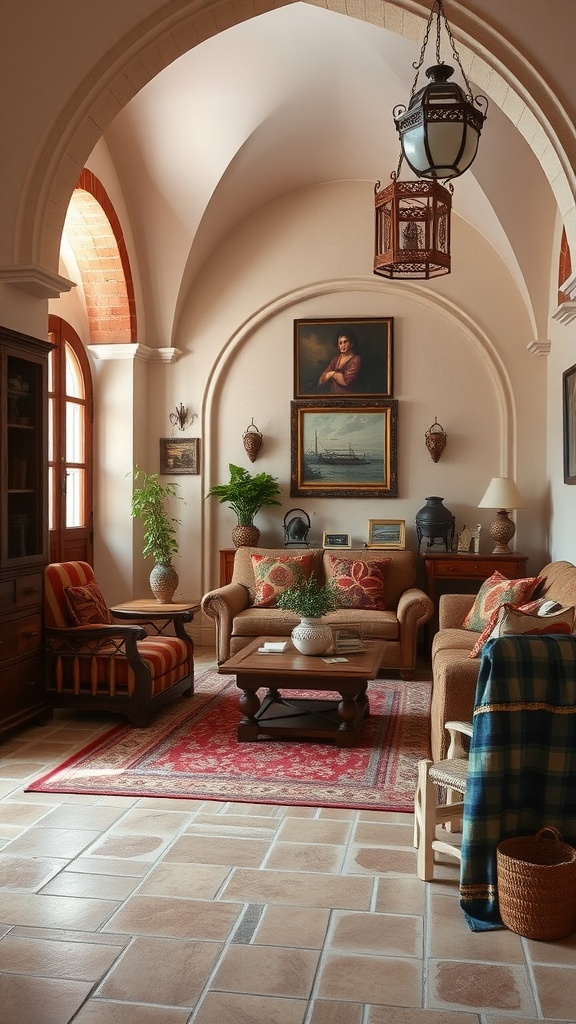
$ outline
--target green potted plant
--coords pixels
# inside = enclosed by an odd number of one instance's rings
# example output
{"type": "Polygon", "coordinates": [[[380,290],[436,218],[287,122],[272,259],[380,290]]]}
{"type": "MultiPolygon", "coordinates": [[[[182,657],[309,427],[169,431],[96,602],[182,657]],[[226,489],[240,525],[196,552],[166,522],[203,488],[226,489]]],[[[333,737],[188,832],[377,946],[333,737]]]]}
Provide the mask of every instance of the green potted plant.
{"type": "Polygon", "coordinates": [[[297,581],[277,597],[277,606],[284,610],[291,611],[300,616],[301,622],[293,628],[291,636],[293,644],[300,653],[309,655],[324,654],[332,644],[332,632],[329,625],[320,621],[324,615],[338,607],[337,595],[333,584],[329,581],[321,583],[314,574],[307,577],[299,571],[297,581]]]}
{"type": "Polygon", "coordinates": [[[133,476],[136,483],[141,483],[133,489],[131,508],[132,518],[141,518],[144,529],[143,558],[153,557],[155,563],[150,575],[150,585],[157,602],[170,603],[178,585],[178,576],[171,561],[178,552],[178,544],[175,527],[181,521],[168,515],[165,504],[170,497],[185,500],[177,493],[175,484],[161,484],[158,474],[148,474],[136,466],[133,476]]]}
{"type": "Polygon", "coordinates": [[[236,547],[257,544],[261,532],[253,524],[254,517],[263,505],[281,505],[276,496],[281,493],[276,478],[267,473],[251,474],[247,470],[229,463],[230,480],[227,484],[213,485],[205,497],[216,496],[221,504],[226,503],[237,516],[237,525],[233,531],[232,538],[236,547]]]}

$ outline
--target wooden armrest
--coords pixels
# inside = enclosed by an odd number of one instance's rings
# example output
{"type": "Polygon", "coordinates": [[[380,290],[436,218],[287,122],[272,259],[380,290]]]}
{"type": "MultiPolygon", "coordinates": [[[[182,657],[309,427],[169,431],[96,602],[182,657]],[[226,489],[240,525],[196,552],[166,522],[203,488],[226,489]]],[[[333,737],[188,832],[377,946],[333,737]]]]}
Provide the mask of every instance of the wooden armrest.
{"type": "Polygon", "coordinates": [[[185,628],[185,623],[192,622],[194,613],[190,610],[183,610],[170,612],[146,613],[136,611],[113,609],[111,613],[115,619],[127,619],[132,621],[136,620],[140,625],[145,626],[147,635],[160,636],[170,635],[165,631],[168,627],[173,626],[175,636],[192,646],[192,640],[185,628]]]}
{"type": "Polygon", "coordinates": [[[79,640],[92,640],[105,641],[106,637],[117,638],[132,636],[136,639],[144,639],[147,635],[146,631],[142,625],[92,624],[70,627],[46,627],[46,639],[53,638],[63,639],[72,638],[79,640]]]}
{"type": "Polygon", "coordinates": [[[455,720],[445,722],[445,730],[449,733],[450,739],[447,755],[447,759],[464,758],[468,758],[468,751],[461,741],[462,736],[472,737],[473,727],[471,722],[467,722],[455,720]]]}

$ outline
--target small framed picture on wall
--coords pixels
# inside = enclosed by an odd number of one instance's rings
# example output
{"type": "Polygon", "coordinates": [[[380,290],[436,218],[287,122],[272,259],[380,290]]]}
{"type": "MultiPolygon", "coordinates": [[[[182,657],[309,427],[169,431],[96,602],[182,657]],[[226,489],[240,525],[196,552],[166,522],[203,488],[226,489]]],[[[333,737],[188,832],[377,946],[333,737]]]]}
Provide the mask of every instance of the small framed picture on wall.
{"type": "Polygon", "coordinates": [[[576,364],[564,371],[563,378],[563,443],[564,465],[564,483],[569,484],[576,484],[576,364]]]}
{"type": "Polygon", "coordinates": [[[200,472],[199,460],[200,448],[200,438],[160,438],[160,467],[159,471],[161,475],[194,475],[200,472]]]}

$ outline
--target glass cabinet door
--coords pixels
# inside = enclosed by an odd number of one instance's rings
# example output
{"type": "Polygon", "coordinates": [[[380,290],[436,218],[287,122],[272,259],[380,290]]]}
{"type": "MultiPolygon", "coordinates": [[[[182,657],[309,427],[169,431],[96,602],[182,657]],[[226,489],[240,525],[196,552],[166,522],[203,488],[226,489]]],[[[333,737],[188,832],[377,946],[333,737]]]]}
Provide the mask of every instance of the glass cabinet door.
{"type": "Polygon", "coordinates": [[[4,435],[5,464],[3,468],[5,501],[3,516],[1,563],[6,566],[24,561],[44,558],[46,551],[46,430],[45,426],[47,358],[33,353],[29,357],[7,346],[2,354],[5,402],[4,435]]]}

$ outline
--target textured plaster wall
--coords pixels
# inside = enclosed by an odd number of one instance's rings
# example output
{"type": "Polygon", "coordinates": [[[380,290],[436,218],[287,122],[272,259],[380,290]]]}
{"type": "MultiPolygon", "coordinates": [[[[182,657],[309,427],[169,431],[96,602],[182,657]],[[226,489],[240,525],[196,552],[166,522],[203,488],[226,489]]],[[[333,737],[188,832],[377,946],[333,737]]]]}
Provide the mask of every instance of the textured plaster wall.
{"type": "MultiPolygon", "coordinates": [[[[177,369],[178,382],[202,399],[203,490],[227,477],[229,461],[276,475],[282,489],[282,508],[263,509],[257,520],[264,544],[281,544],[283,513],[296,505],[306,509],[314,522],[309,540],[320,544],[323,530],[349,532],[359,545],[366,541],[369,518],[405,518],[409,546],[415,546],[414,516],[429,494],[443,495],[459,526],[479,522],[487,528],[493,513],[476,507],[492,475],[513,474],[527,500],[528,510],[518,513],[518,547],[533,556],[535,565],[545,557],[547,538],[542,523],[545,483],[545,435],[533,436],[529,448],[518,442],[545,413],[545,361],[527,353],[528,320],[507,270],[484,241],[465,224],[455,220],[453,252],[474,252],[472,261],[455,257],[453,274],[426,287],[383,282],[371,275],[372,233],[371,196],[367,184],[350,182],[320,186],[292,194],[260,211],[233,233],[205,266],[188,297],[174,341],[185,353],[177,369]],[[399,402],[398,449],[398,498],[350,499],[290,497],[290,403],[293,396],[293,320],[301,317],[368,316],[394,316],[395,340],[394,396],[399,402]],[[436,415],[448,433],[448,445],[439,463],[432,463],[423,438],[436,415]],[[242,446],[242,434],[253,416],[265,439],[258,461],[251,467],[242,446]]],[[[204,583],[209,586],[217,578],[217,549],[229,546],[234,516],[213,500],[203,506],[204,583]]],[[[491,551],[491,541],[485,532],[481,549],[491,551]]]]}

